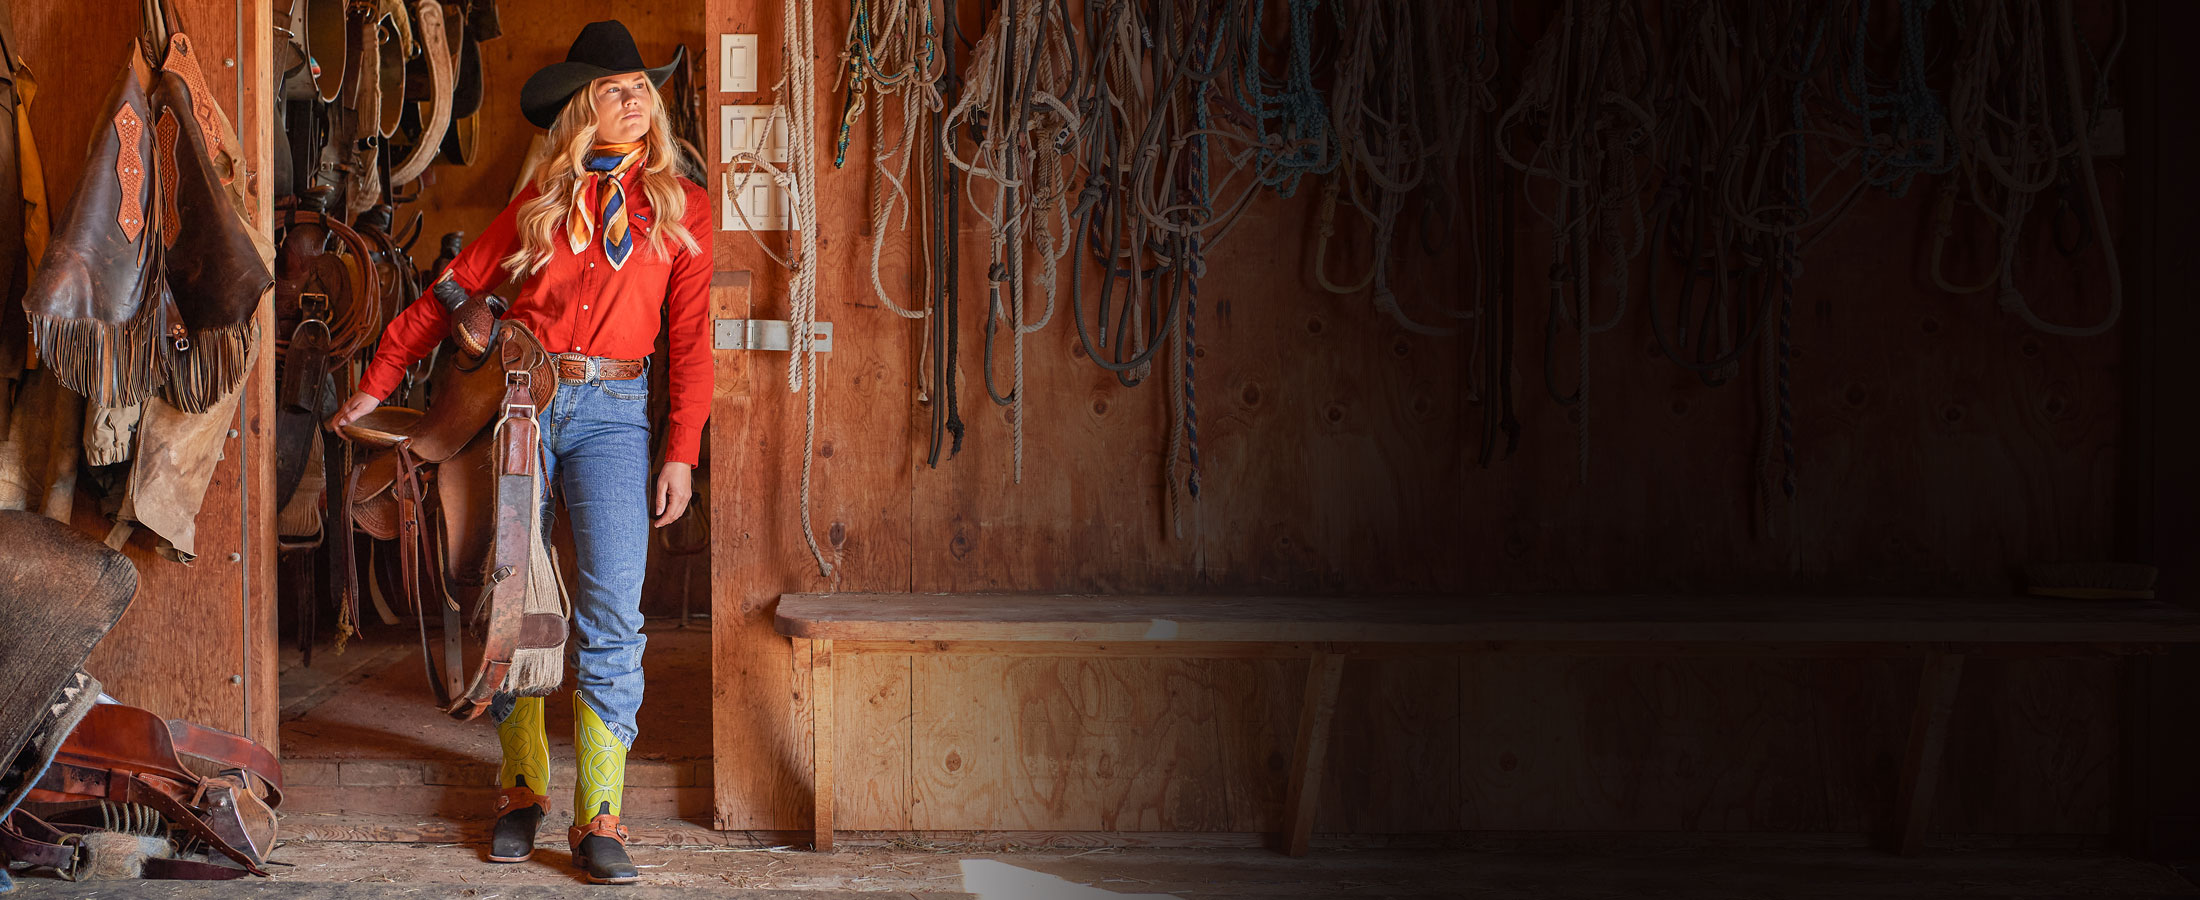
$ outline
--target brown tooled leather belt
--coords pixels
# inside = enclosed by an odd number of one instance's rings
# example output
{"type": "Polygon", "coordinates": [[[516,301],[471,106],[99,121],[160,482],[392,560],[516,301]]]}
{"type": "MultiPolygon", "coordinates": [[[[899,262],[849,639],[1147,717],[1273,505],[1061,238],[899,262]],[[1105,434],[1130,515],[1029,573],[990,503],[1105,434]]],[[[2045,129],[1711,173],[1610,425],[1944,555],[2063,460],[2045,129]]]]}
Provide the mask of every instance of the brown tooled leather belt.
{"type": "Polygon", "coordinates": [[[581,354],[559,354],[554,357],[557,375],[561,382],[572,383],[584,383],[592,378],[600,380],[626,380],[641,376],[644,371],[644,360],[637,359],[629,360],[595,359],[594,372],[590,371],[591,358],[581,354]]]}

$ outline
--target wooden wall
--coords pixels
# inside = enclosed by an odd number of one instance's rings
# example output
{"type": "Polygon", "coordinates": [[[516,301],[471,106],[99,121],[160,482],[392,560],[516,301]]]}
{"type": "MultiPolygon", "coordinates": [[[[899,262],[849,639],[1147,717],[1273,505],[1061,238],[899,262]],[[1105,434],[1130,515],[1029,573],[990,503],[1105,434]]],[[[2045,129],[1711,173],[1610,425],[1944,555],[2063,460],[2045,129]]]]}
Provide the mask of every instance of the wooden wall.
{"type": "MultiPolygon", "coordinates": [[[[1405,334],[1359,297],[1330,296],[1312,286],[1310,198],[1267,202],[1209,259],[1197,359],[1206,493],[1182,540],[1168,535],[1161,486],[1167,409],[1159,381],[1127,390],[1081,359],[1066,318],[1032,339],[1025,482],[1013,484],[1005,416],[980,393],[984,238],[965,218],[962,408],[971,428],[959,458],[924,464],[928,407],[917,397],[922,330],[879,308],[869,291],[864,181],[854,167],[822,178],[820,318],[835,323],[835,349],[823,357],[812,514],[837,570],[823,578],[802,541],[796,507],[804,397],[787,393],[781,355],[722,352],[715,416],[718,826],[783,829],[807,824],[808,730],[789,698],[808,689],[804,653],[770,631],[771,604],[782,591],[1390,591],[2001,592],[2021,561],[2102,558],[2110,548],[2119,412],[2118,343],[2038,337],[1985,301],[1938,294],[1922,269],[1931,195],[1868,196],[1806,260],[1793,323],[1798,497],[1764,502],[1755,485],[1761,379],[1711,388],[1659,358],[1641,312],[1591,344],[1588,440],[1542,389],[1541,300],[1549,234],[1523,212],[1518,263],[1520,452],[1483,470],[1473,462],[1488,386],[1470,383],[1470,343],[1405,334]]],[[[1860,831],[1884,819],[1917,668],[1901,662],[1495,657],[1351,665],[1321,830],[1584,829],[1860,831]]],[[[838,663],[840,828],[1262,830],[1280,823],[1282,769],[1304,669],[1297,663],[1229,661],[964,660],[857,656],[838,663]]],[[[1955,831],[2097,833],[2111,829],[2118,788],[2116,669],[2104,663],[2006,663],[1975,668],[1935,825],[1955,831]]],[[[2082,321],[2103,308],[2099,257],[2065,263],[2036,235],[2026,282],[2046,317],[2082,321]]],[[[786,277],[741,233],[720,234],[720,269],[751,273],[718,289],[719,316],[784,318],[786,277]]],[[[1463,253],[1402,254],[1415,313],[1469,301],[1463,253]]],[[[707,30],[762,33],[765,84],[777,78],[778,3],[715,0],[707,30]]],[[[819,68],[829,76],[847,11],[819,4],[819,68]]],[[[886,284],[906,284],[908,240],[888,235],[886,284]]],[[[823,128],[835,122],[840,90],[820,84],[823,128]]],[[[1336,250],[1335,264],[1365,265],[1364,238],[1336,250]]],[[[988,4],[962,3],[965,29],[982,28],[988,4]]]]}
{"type": "MultiPolygon", "coordinates": [[[[1173,538],[1161,488],[1167,417],[1162,379],[1128,390],[1081,358],[1068,310],[1030,342],[1026,478],[1012,481],[1007,418],[981,391],[983,237],[965,218],[961,381],[965,450],[933,469],[924,463],[930,409],[918,395],[924,328],[883,311],[870,295],[861,131],[848,168],[821,182],[821,318],[835,323],[836,350],[822,356],[812,518],[836,572],[820,576],[796,519],[804,396],[788,393],[782,354],[721,352],[714,414],[711,577],[716,663],[717,826],[791,829],[808,824],[808,725],[795,717],[807,660],[769,627],[782,591],[1402,591],[1999,592],[2026,559],[2100,557],[2109,551],[2120,420],[2117,343],[2036,337],[1986,302],[1931,291],[1916,241],[1929,232],[1930,193],[1868,198],[1807,258],[1794,316],[1797,499],[1763,503],[1754,470],[1761,380],[1710,388],[1658,358],[1642,315],[1592,342],[1587,481],[1573,415],[1543,394],[1541,332],[1545,231],[1523,215],[1518,275],[1520,452],[1485,469],[1474,464],[1485,402],[1469,342],[1407,335],[1359,296],[1335,297],[1312,287],[1312,184],[1294,201],[1269,201],[1211,256],[1198,326],[1204,499],[1173,538]]],[[[1502,828],[1858,831],[1885,815],[1915,665],[1832,661],[1482,657],[1352,664],[1320,827],[1364,832],[1502,828]]],[[[1290,662],[969,660],[851,657],[837,680],[842,828],[1259,830],[1275,826],[1302,668],[1290,662]]],[[[2116,670],[2096,663],[1983,663],[1974,667],[1936,824],[1953,830],[2094,833],[2109,829],[2118,787],[2116,670]]],[[[489,76],[481,163],[434,169],[420,260],[443,230],[477,231],[503,204],[529,132],[516,113],[517,85],[601,11],[561,1],[505,12],[506,37],[484,46],[489,76]]],[[[652,61],[678,39],[709,56],[720,32],[762,33],[764,87],[778,78],[779,4],[765,0],[657,1],[618,10],[652,61]]],[[[717,317],[785,318],[787,277],[742,232],[718,234],[717,317]]],[[[2044,316],[2081,320],[2100,310],[2098,258],[2069,266],[2042,245],[2030,278],[2044,316]]],[[[1409,311],[1469,302],[1461,253],[1402,254],[1409,311]]],[[[830,80],[847,8],[819,3],[819,73],[830,80]]],[[[676,564],[653,562],[650,612],[675,612],[676,564]]],[[[885,245],[887,284],[906,286],[911,246],[897,233],[885,245]]],[[[720,102],[770,103],[772,94],[721,95],[706,63],[706,127],[720,102]]],[[[1364,236],[1333,248],[1335,265],[1365,265],[1364,236]]],[[[836,119],[841,92],[821,82],[822,121],[836,119]]],[[[967,2],[963,27],[982,28],[986,4],[967,2]]]]}
{"type": "MultiPolygon", "coordinates": [[[[2189,414],[2190,398],[2200,387],[2200,360],[2185,350],[2185,337],[2200,329],[2200,313],[2187,301],[2188,249],[2200,235],[2200,216],[2188,202],[2132,204],[2129,235],[2134,318],[2124,330],[2128,403],[2119,505],[2119,552],[2160,564],[2162,594],[2191,604],[2200,581],[2200,558],[2189,551],[2200,539],[2200,473],[2188,464],[2189,449],[2200,436],[2200,421],[2189,414]]],[[[2200,771],[2184,763],[2200,740],[2200,695],[2189,688],[2200,679],[2200,652],[2184,652],[2147,661],[2132,679],[2135,708],[2128,737],[2134,743],[2129,792],[2136,800],[2126,811],[2142,848],[2162,859],[2200,856],[2200,771]]],[[[2200,6],[2143,4],[2133,9],[2133,66],[2131,192],[2136,197],[2187,197],[2200,188],[2193,170],[2182,162],[2200,139],[2200,123],[2187,114],[2200,90],[2200,59],[2185,50],[2179,37],[2200,26],[2200,6]]]]}
{"type": "MultiPolygon", "coordinates": [[[[241,733],[274,747],[277,721],[272,484],[272,353],[263,352],[244,389],[238,432],[227,443],[198,517],[198,559],[186,566],[154,555],[149,534],[140,530],[124,548],[139,570],[139,591],[132,606],[86,664],[119,700],[241,733]]],[[[107,0],[97,3],[12,3],[14,34],[40,85],[30,113],[57,224],[74,191],[92,131],[108,111],[99,108],[127,65],[140,21],[136,3],[107,0]]],[[[170,0],[202,50],[212,90],[243,139],[253,173],[266,171],[269,158],[268,73],[271,31],[267,4],[232,0],[170,0]]],[[[103,537],[108,525],[95,511],[81,507],[77,525],[103,537]]],[[[268,192],[254,179],[258,221],[268,221],[268,192]]],[[[272,333],[271,306],[262,304],[262,334],[272,333]]]]}

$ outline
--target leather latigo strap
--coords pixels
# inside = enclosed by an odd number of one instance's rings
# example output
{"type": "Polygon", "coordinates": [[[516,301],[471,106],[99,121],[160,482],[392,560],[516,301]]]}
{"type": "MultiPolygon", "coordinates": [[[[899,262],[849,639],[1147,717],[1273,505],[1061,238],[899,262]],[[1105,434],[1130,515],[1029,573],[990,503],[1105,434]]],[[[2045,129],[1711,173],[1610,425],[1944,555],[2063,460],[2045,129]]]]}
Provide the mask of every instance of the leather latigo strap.
{"type": "MultiPolygon", "coordinates": [[[[489,620],[483,639],[481,667],[470,687],[445,710],[452,715],[470,719],[484,710],[502,685],[526,633],[525,619],[544,617],[525,615],[525,602],[532,551],[531,529],[541,513],[535,506],[539,445],[538,423],[531,395],[530,372],[508,371],[502,417],[492,435],[495,464],[494,539],[491,558],[489,620]]],[[[556,621],[554,645],[563,641],[564,621],[561,616],[548,616],[556,621]]]]}
{"type": "MultiPolygon", "coordinates": [[[[599,360],[595,376],[602,380],[623,380],[637,378],[644,373],[644,360],[599,360]]],[[[576,382],[584,381],[589,378],[588,358],[561,354],[555,358],[557,374],[561,381],[576,382]]]]}

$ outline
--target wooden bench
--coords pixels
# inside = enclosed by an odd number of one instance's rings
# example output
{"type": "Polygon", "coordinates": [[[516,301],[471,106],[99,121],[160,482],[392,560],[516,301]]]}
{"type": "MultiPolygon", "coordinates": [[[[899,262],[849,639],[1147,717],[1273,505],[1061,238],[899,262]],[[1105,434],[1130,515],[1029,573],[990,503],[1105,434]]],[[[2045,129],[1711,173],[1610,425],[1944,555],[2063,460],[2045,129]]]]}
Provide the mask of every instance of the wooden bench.
{"type": "Polygon", "coordinates": [[[783,594],[775,615],[778,632],[811,643],[811,689],[804,701],[814,729],[816,848],[829,851],[833,842],[833,659],[835,653],[949,653],[1022,656],[1170,656],[1184,658],[1293,657],[1310,661],[1286,792],[1285,852],[1302,855],[1308,847],[1344,661],[1355,656],[1445,655],[1495,651],[1582,654],[1737,654],[1834,657],[1914,657],[1924,660],[1900,781],[1891,841],[1898,852],[1914,852],[1923,836],[1964,660],[1971,656],[2088,656],[2156,652],[2165,644],[2200,642],[2200,613],[2156,601],[2059,599],[2022,596],[1949,598],[1582,596],[1417,597],[1312,597],[956,594],[823,594],[783,594]]]}

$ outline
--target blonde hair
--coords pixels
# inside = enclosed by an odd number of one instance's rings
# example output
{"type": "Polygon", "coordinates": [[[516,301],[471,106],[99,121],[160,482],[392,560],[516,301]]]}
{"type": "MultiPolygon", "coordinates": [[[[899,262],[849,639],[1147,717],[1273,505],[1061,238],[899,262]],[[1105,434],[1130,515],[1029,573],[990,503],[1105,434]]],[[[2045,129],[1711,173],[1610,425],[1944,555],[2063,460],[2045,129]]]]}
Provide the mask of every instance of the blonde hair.
{"type": "MultiPolygon", "coordinates": [[[[517,280],[544,268],[566,237],[567,214],[596,135],[597,118],[588,88],[572,96],[548,132],[547,153],[528,178],[539,193],[521,206],[515,217],[521,246],[503,260],[502,266],[517,280]]],[[[689,252],[700,252],[699,244],[682,223],[687,197],[676,170],[680,153],[660,94],[652,81],[647,88],[653,103],[649,127],[643,139],[647,156],[640,173],[642,191],[655,216],[645,233],[651,251],[665,256],[664,241],[668,236],[689,252]]]]}

